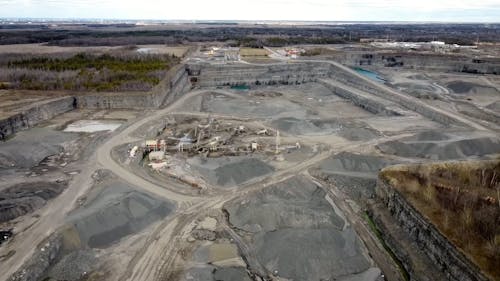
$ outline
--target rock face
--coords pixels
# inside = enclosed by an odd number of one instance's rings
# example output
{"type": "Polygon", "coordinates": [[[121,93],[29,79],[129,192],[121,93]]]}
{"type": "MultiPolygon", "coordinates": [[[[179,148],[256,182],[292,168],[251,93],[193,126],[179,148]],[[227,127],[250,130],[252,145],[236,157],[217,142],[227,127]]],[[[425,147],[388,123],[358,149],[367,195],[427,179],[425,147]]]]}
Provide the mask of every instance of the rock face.
{"type": "Polygon", "coordinates": [[[352,101],[356,105],[374,114],[379,114],[389,116],[397,116],[408,115],[399,106],[385,99],[380,98],[376,96],[365,93],[360,92],[357,90],[344,85],[340,85],[337,83],[333,83],[333,81],[324,80],[320,80],[320,83],[329,89],[334,93],[344,98],[352,101]]]}
{"type": "Polygon", "coordinates": [[[433,54],[429,54],[386,52],[350,52],[336,55],[335,59],[340,62],[347,65],[360,66],[397,67],[401,67],[415,69],[440,71],[449,72],[449,71],[456,72],[490,74],[500,74],[500,64],[490,59],[477,59],[458,54],[453,55],[433,54]]]}
{"type": "Polygon", "coordinates": [[[190,84],[185,65],[178,65],[171,69],[163,80],[153,89],[149,92],[143,93],[130,93],[125,95],[122,93],[110,93],[106,94],[100,93],[89,95],[83,95],[76,97],[78,108],[118,109],[123,108],[154,108],[171,103],[173,101],[178,97],[190,89],[190,84]]]}
{"type": "Polygon", "coordinates": [[[391,186],[379,178],[377,185],[376,191],[378,198],[382,200],[394,218],[401,227],[432,261],[441,271],[445,273],[448,280],[471,281],[485,281],[489,280],[480,272],[479,268],[473,264],[460,252],[430,223],[391,186]]]}
{"type": "Polygon", "coordinates": [[[326,78],[330,71],[330,65],[326,63],[312,63],[300,62],[302,63],[278,64],[257,66],[239,65],[211,66],[207,65],[189,65],[188,70],[190,74],[196,82],[195,85],[201,87],[235,86],[238,85],[264,85],[287,84],[295,84],[315,81],[319,78],[326,78]]]}
{"type": "Polygon", "coordinates": [[[199,87],[250,86],[254,85],[299,84],[319,81],[326,86],[336,94],[345,98],[373,113],[394,116],[409,115],[413,111],[418,113],[425,117],[448,126],[455,125],[466,126],[463,122],[436,109],[426,106],[414,98],[398,93],[381,83],[370,83],[369,79],[335,62],[315,62],[302,62],[256,66],[240,65],[217,65],[219,66],[196,64],[191,64],[186,67],[191,81],[194,81],[194,86],[199,87]]]}
{"type": "Polygon", "coordinates": [[[71,97],[65,97],[63,98],[52,99],[42,103],[36,104],[30,108],[26,108],[23,112],[16,114],[0,121],[0,141],[5,139],[11,135],[17,132],[34,126],[57,115],[67,112],[74,109],[76,104],[75,102],[75,98],[71,97]]]}

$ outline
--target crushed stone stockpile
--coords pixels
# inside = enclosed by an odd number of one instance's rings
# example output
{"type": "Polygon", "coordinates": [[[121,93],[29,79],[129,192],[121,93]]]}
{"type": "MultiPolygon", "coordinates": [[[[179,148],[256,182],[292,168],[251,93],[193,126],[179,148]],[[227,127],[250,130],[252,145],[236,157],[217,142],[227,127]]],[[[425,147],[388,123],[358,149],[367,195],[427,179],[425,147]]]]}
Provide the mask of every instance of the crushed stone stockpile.
{"type": "Polygon", "coordinates": [[[384,153],[411,158],[426,158],[434,160],[445,160],[462,159],[474,156],[479,157],[487,155],[500,153],[500,140],[496,138],[484,137],[479,138],[443,141],[391,141],[377,145],[377,148],[384,153]]]}
{"type": "Polygon", "coordinates": [[[6,141],[0,145],[0,168],[11,168],[15,167],[20,168],[31,168],[38,165],[43,160],[47,157],[62,152],[64,143],[77,139],[78,134],[72,133],[68,133],[57,131],[47,128],[33,128],[29,130],[17,133],[15,137],[6,141]]]}
{"type": "Polygon", "coordinates": [[[316,167],[310,169],[310,174],[327,181],[332,182],[340,189],[348,194],[353,198],[371,198],[375,193],[375,189],[378,173],[382,168],[399,163],[394,161],[385,159],[379,156],[366,155],[356,154],[348,152],[342,152],[323,161],[316,167]]]}
{"type": "Polygon", "coordinates": [[[66,182],[32,182],[30,183],[22,183],[14,185],[0,191],[0,222],[5,222],[35,211],[45,205],[47,201],[57,196],[66,188],[67,184],[66,182]]]}
{"type": "Polygon", "coordinates": [[[499,93],[498,92],[495,88],[489,86],[463,81],[453,81],[449,83],[445,86],[450,89],[456,94],[490,94],[494,95],[499,93]]]}
{"type": "Polygon", "coordinates": [[[98,267],[98,260],[95,253],[91,250],[78,250],[65,255],[54,265],[50,269],[47,275],[48,280],[62,280],[75,281],[82,280],[82,278],[85,274],[90,272],[98,267]]]}
{"type": "Polygon", "coordinates": [[[331,280],[343,278],[359,278],[370,270],[375,270],[379,273],[363,280],[376,280],[380,271],[374,267],[356,233],[344,219],[342,214],[337,214],[326,198],[326,192],[305,177],[294,177],[265,190],[257,192],[242,200],[237,200],[227,203],[224,207],[229,215],[229,222],[234,228],[251,234],[251,238],[246,239],[251,249],[255,249],[255,253],[258,260],[269,272],[277,272],[280,277],[292,280],[331,280]]]}
{"type": "Polygon", "coordinates": [[[274,171],[274,167],[267,164],[259,159],[245,156],[239,156],[235,157],[208,158],[204,159],[198,157],[189,159],[188,161],[203,177],[209,184],[225,187],[232,187],[250,180],[270,173],[274,171]]]}
{"type": "Polygon", "coordinates": [[[69,220],[77,232],[82,245],[86,245],[92,248],[105,248],[115,242],[126,236],[140,231],[150,224],[167,216],[172,212],[175,207],[173,203],[164,201],[157,199],[150,195],[136,190],[133,187],[118,181],[114,181],[100,189],[90,202],[87,202],[81,207],[71,214],[69,220]]]}

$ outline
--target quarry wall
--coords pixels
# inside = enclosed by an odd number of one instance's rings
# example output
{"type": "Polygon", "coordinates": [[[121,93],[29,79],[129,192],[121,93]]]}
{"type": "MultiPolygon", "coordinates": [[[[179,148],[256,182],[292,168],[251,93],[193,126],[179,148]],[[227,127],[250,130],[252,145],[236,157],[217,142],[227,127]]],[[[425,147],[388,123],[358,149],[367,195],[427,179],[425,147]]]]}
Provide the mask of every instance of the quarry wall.
{"type": "Polygon", "coordinates": [[[34,126],[43,121],[50,119],[55,116],[69,111],[75,109],[76,101],[74,97],[63,97],[35,104],[21,112],[4,119],[0,121],[0,140],[4,140],[17,132],[34,126]]]}
{"type": "Polygon", "coordinates": [[[380,67],[400,67],[412,69],[452,72],[477,73],[482,74],[500,74],[500,63],[497,61],[492,61],[488,59],[472,58],[458,54],[450,54],[430,53],[426,54],[418,53],[411,54],[407,53],[389,52],[352,52],[335,55],[335,60],[345,65],[358,66],[365,66],[370,65],[380,67]]]}
{"type": "Polygon", "coordinates": [[[347,72],[332,64],[332,68],[330,78],[334,80],[338,81],[351,87],[374,95],[384,99],[389,100],[410,110],[418,113],[434,121],[438,122],[447,126],[452,125],[457,125],[464,126],[465,124],[449,116],[431,108],[429,106],[425,106],[411,98],[400,95],[393,94],[382,85],[376,86],[371,83],[365,82],[362,78],[347,72]]]}
{"type": "Polygon", "coordinates": [[[257,85],[294,84],[317,81],[318,78],[327,78],[330,68],[327,64],[321,63],[297,62],[268,65],[227,65],[223,66],[213,65],[188,65],[190,75],[196,79],[196,85],[200,87],[218,87],[222,86],[257,85]]]}
{"type": "Polygon", "coordinates": [[[457,125],[464,126],[465,124],[449,116],[404,96],[392,94],[384,85],[376,86],[366,81],[359,75],[349,71],[333,63],[322,61],[301,61],[269,65],[223,65],[191,64],[187,66],[189,76],[196,87],[217,87],[247,85],[245,86],[258,85],[295,84],[310,82],[317,82],[323,79],[332,79],[349,87],[342,87],[329,85],[328,87],[337,94],[374,113],[381,113],[389,115],[403,115],[400,106],[420,114],[432,120],[447,125],[457,125]],[[368,96],[359,95],[352,91],[346,90],[346,88],[352,88],[365,92],[368,96]]]}
{"type": "Polygon", "coordinates": [[[120,93],[99,93],[77,96],[76,98],[77,102],[76,103],[78,108],[109,109],[142,108],[156,108],[162,105],[165,105],[171,102],[180,95],[186,92],[190,87],[185,65],[181,64],[170,69],[163,80],[149,92],[143,93],[130,93],[126,94],[120,93]]]}
{"type": "Polygon", "coordinates": [[[399,116],[406,115],[403,111],[399,109],[396,105],[386,100],[381,99],[375,96],[365,95],[356,91],[337,84],[332,83],[326,80],[319,80],[319,84],[320,83],[337,95],[342,97],[351,101],[356,105],[374,114],[383,114],[387,116],[399,116]]]}
{"type": "Polygon", "coordinates": [[[382,201],[399,225],[439,269],[441,272],[445,273],[448,280],[469,281],[487,281],[488,279],[480,272],[479,268],[472,263],[443,236],[436,227],[429,222],[396,190],[383,180],[379,178],[377,182],[376,193],[378,198],[382,201]]]}

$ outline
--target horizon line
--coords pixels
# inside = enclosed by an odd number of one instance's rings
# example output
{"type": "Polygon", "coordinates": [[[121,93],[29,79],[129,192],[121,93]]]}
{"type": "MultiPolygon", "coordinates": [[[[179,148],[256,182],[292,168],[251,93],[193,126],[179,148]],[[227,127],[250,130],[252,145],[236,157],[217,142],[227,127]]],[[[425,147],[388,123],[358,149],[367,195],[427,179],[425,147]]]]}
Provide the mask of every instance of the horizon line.
{"type": "Polygon", "coordinates": [[[257,24],[261,22],[280,23],[314,23],[318,24],[325,23],[368,23],[411,24],[500,24],[500,21],[496,22],[488,21],[450,21],[428,20],[424,21],[414,20],[403,21],[399,20],[316,20],[318,21],[310,20],[272,20],[266,19],[256,20],[252,20],[206,19],[144,19],[136,18],[132,19],[122,18],[79,18],[67,17],[69,18],[61,17],[0,17],[0,20],[8,20],[13,21],[26,20],[30,20],[34,21],[38,20],[51,21],[104,21],[109,21],[136,22],[147,21],[161,23],[203,23],[207,22],[222,23],[252,23],[257,24]]]}

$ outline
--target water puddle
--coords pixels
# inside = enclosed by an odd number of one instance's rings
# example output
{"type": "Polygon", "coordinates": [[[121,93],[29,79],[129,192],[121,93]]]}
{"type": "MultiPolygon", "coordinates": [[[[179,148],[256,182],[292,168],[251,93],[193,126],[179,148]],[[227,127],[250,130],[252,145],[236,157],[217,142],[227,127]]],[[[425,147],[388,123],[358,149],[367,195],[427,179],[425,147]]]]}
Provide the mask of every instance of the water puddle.
{"type": "Polygon", "coordinates": [[[80,120],[75,122],[68,125],[64,130],[64,132],[85,132],[89,133],[101,131],[114,131],[123,124],[117,121],[95,120],[80,120]]]}
{"type": "Polygon", "coordinates": [[[360,68],[359,69],[358,67],[354,69],[357,73],[362,75],[372,80],[377,82],[384,83],[387,81],[378,75],[377,73],[371,71],[360,68]]]}

